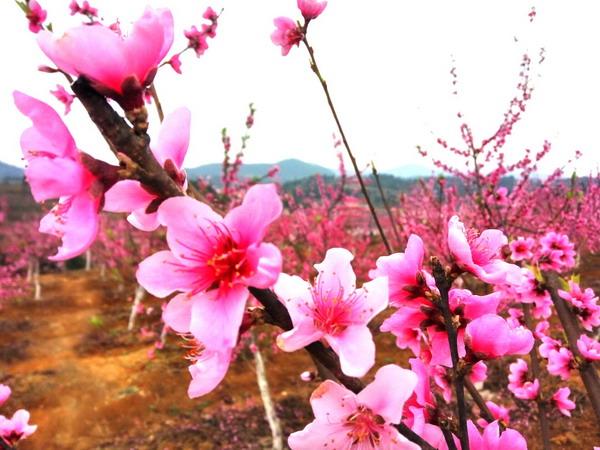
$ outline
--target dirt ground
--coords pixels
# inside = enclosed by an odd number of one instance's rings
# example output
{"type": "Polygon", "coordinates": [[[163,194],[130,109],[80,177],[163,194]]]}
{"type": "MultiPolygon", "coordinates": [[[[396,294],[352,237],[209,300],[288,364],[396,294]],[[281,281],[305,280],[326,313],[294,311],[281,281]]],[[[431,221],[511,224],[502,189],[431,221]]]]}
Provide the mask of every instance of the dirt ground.
{"type": "MultiPolygon", "coordinates": [[[[132,287],[119,294],[112,281],[100,280],[99,273],[78,271],[42,276],[44,300],[40,301],[26,300],[10,303],[0,314],[0,382],[12,386],[13,396],[2,409],[5,413],[23,407],[29,409],[39,431],[20,445],[19,449],[171,449],[270,449],[270,435],[259,398],[252,358],[243,355],[234,363],[223,384],[207,397],[191,400],[186,395],[189,377],[180,338],[171,334],[164,349],[156,351],[152,359],[147,355],[155,340],[126,331],[132,287]]],[[[290,354],[267,352],[270,385],[287,434],[302,427],[313,419],[306,399],[319,382],[304,383],[298,376],[302,371],[313,369],[310,360],[302,351],[290,354]]],[[[593,445],[600,445],[600,438],[590,406],[579,400],[571,421],[555,415],[551,420],[555,447],[562,449],[591,449],[593,445]]],[[[537,422],[531,416],[531,406],[523,402],[516,407],[514,425],[528,437],[530,449],[537,450],[537,422]]],[[[491,364],[489,381],[484,387],[483,394],[500,403],[511,403],[510,396],[506,392],[506,374],[491,364]]],[[[395,350],[391,336],[381,335],[376,337],[383,349],[378,356],[379,363],[396,362],[405,366],[409,355],[395,350]]],[[[600,288],[600,257],[585,262],[584,283],[600,288]]],[[[157,322],[160,304],[154,299],[145,304],[155,306],[156,314],[141,318],[149,324],[157,322]]],[[[582,399],[582,388],[576,383],[572,386],[576,399],[582,399]]]]}

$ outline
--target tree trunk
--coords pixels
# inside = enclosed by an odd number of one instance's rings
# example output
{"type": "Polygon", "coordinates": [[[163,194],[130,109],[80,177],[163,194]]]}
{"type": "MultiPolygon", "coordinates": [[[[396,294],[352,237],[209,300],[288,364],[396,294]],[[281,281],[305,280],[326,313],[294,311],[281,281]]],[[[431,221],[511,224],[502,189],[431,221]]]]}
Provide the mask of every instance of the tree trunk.
{"type": "Polygon", "coordinates": [[[33,272],[34,295],[34,301],[38,301],[42,300],[42,287],[40,281],[40,267],[39,260],[36,259],[34,262],[33,267],[34,265],[33,272]]]}
{"type": "Polygon", "coordinates": [[[91,270],[92,262],[92,254],[90,249],[87,249],[85,253],[85,271],[89,271],[91,270]]]}
{"type": "Polygon", "coordinates": [[[128,331],[132,331],[135,325],[135,319],[137,315],[137,311],[140,304],[146,294],[145,289],[141,285],[137,285],[135,292],[133,304],[132,305],[128,323],[128,331]]]}
{"type": "Polygon", "coordinates": [[[255,334],[253,332],[251,342],[256,348],[255,353],[253,351],[256,368],[257,382],[264,407],[267,420],[271,430],[273,445],[273,450],[283,450],[283,434],[280,421],[276,413],[274,403],[271,396],[267,379],[265,366],[263,358],[255,338],[255,334]]]}

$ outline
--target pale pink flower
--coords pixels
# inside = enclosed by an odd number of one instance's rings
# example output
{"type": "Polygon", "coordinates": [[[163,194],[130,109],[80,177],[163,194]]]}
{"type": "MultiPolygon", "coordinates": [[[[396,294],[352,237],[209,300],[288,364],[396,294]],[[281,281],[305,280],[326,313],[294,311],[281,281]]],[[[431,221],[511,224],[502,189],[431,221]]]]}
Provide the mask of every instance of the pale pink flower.
{"type": "Polygon", "coordinates": [[[421,323],[427,319],[427,315],[419,308],[405,306],[400,308],[391,316],[385,320],[380,327],[380,331],[385,332],[390,332],[396,336],[396,346],[401,349],[410,348],[415,356],[420,356],[422,343],[427,340],[425,333],[421,328],[421,323]]]}
{"type": "MultiPolygon", "coordinates": [[[[150,149],[158,162],[178,185],[184,188],[187,182],[183,164],[189,146],[191,113],[187,108],[179,108],[165,117],[155,144],[151,144],[150,149]]],[[[146,189],[138,180],[124,180],[118,182],[106,192],[104,210],[111,212],[126,212],[131,213],[128,217],[128,221],[137,228],[144,231],[151,231],[156,229],[159,225],[157,210],[160,204],[159,196],[146,189]]]]}
{"type": "Polygon", "coordinates": [[[318,274],[313,286],[299,277],[281,274],[274,289],[281,301],[286,305],[293,323],[293,329],[282,333],[277,339],[278,346],[285,351],[295,351],[311,343],[324,338],[340,357],[341,369],[349,376],[362,377],[375,363],[375,345],[367,324],[388,305],[388,296],[387,279],[382,277],[366,283],[358,290],[356,286],[356,277],[351,265],[354,256],[347,250],[340,248],[328,249],[323,263],[315,264],[318,274]]]}
{"type": "Polygon", "coordinates": [[[564,380],[568,380],[570,375],[570,370],[572,369],[573,357],[572,353],[566,348],[562,347],[558,350],[554,350],[550,351],[548,355],[548,360],[547,369],[550,374],[558,376],[564,380]]]}
{"type": "Polygon", "coordinates": [[[301,12],[304,18],[308,21],[317,18],[323,11],[327,5],[327,1],[309,0],[297,0],[297,5],[301,12]]]}
{"type": "Polygon", "coordinates": [[[483,361],[479,361],[473,365],[469,374],[469,377],[472,383],[484,382],[487,378],[487,365],[483,361]]]}
{"type": "Polygon", "coordinates": [[[570,417],[571,415],[570,411],[576,408],[576,404],[568,398],[571,392],[569,387],[564,387],[560,388],[553,394],[552,399],[555,405],[563,415],[570,417]]]}
{"type": "Polygon", "coordinates": [[[404,253],[396,253],[391,255],[379,257],[376,263],[376,269],[369,271],[369,277],[372,279],[383,276],[388,278],[390,302],[393,306],[399,307],[405,305],[414,305],[420,303],[426,303],[430,304],[430,301],[425,297],[426,293],[435,288],[435,283],[430,274],[423,270],[424,245],[420,237],[411,233],[404,253]]]}
{"type": "Polygon", "coordinates": [[[478,356],[485,358],[494,358],[506,355],[520,354],[520,355],[529,353],[533,346],[534,340],[532,333],[522,326],[512,328],[505,319],[494,314],[486,314],[472,321],[466,326],[465,335],[465,341],[468,347],[478,356]]]}
{"type": "Polygon", "coordinates": [[[596,361],[600,360],[600,343],[597,339],[593,339],[583,333],[577,341],[577,346],[583,357],[591,361],[596,361]]]}
{"type": "Polygon", "coordinates": [[[535,245],[535,240],[531,238],[518,237],[517,239],[512,241],[509,245],[511,252],[511,259],[514,261],[519,261],[528,260],[533,257],[533,249],[535,245]]]}
{"type": "Polygon", "coordinates": [[[512,284],[520,284],[522,277],[520,269],[516,266],[503,261],[500,256],[502,247],[507,244],[508,240],[501,230],[489,229],[484,231],[479,235],[467,231],[456,215],[450,219],[448,226],[448,247],[457,265],[463,269],[472,273],[483,281],[493,284],[503,283],[512,284]]]}
{"type": "Polygon", "coordinates": [[[155,10],[148,7],[142,17],[134,23],[132,30],[125,38],[109,28],[99,23],[78,26],[69,30],[61,38],[48,31],[44,31],[38,34],[38,43],[43,52],[63,71],[76,76],[82,75],[89,79],[97,91],[118,101],[125,110],[130,110],[143,105],[143,91],[153,80],[160,63],[170,49],[173,39],[173,17],[168,9],[155,10]]]}
{"type": "Polygon", "coordinates": [[[273,20],[277,29],[271,34],[271,39],[274,44],[281,46],[281,52],[283,56],[286,56],[294,45],[298,46],[304,37],[304,34],[297,24],[292,19],[285,17],[279,17],[273,20]]]}
{"type": "Polygon", "coordinates": [[[35,0],[29,0],[26,5],[27,10],[26,17],[29,22],[29,30],[34,33],[39,33],[43,28],[43,23],[47,17],[47,11],[42,8],[39,3],[35,0]]]}
{"type": "Polygon", "coordinates": [[[29,425],[30,413],[25,410],[21,409],[16,411],[10,419],[0,415],[0,437],[4,438],[10,445],[14,445],[20,440],[25,439],[34,433],[37,429],[37,425],[29,425]]]}
{"type": "Polygon", "coordinates": [[[52,90],[50,91],[53,96],[57,98],[60,102],[64,104],[65,108],[64,114],[67,115],[71,110],[71,106],[74,100],[75,96],[67,92],[65,88],[61,85],[57,85],[56,90],[52,90]]]}
{"type": "Polygon", "coordinates": [[[11,390],[9,386],[2,384],[0,384],[0,406],[5,403],[10,396],[11,394],[11,390]]]}
{"type": "Polygon", "coordinates": [[[190,369],[192,375],[206,372],[211,374],[206,384],[199,388],[204,377],[194,377],[193,395],[200,395],[215,387],[226,371],[231,353],[237,342],[247,299],[249,295],[248,287],[267,288],[274,284],[281,270],[281,254],[274,245],[262,242],[268,226],[281,215],[282,206],[274,184],[252,186],[247,192],[241,205],[233,209],[223,218],[213,211],[209,206],[188,197],[177,197],[166,200],[158,210],[159,223],[167,227],[167,242],[171,251],[161,251],[141,261],[137,273],[137,280],[148,292],[158,297],[165,297],[174,292],[181,292],[171,299],[163,313],[163,321],[177,333],[191,333],[202,350],[195,353],[195,364],[190,369]]]}
{"type": "Polygon", "coordinates": [[[496,450],[500,449],[521,450],[527,450],[527,443],[523,436],[518,431],[511,429],[506,429],[500,435],[500,428],[497,420],[485,427],[482,435],[472,421],[468,421],[468,437],[471,450],[496,450]]]}
{"type": "Polygon", "coordinates": [[[218,350],[209,350],[205,348],[192,355],[187,356],[193,363],[188,369],[192,378],[187,393],[190,398],[196,398],[204,395],[215,389],[223,379],[227,372],[232,358],[232,349],[218,350]]]}
{"type": "Polygon", "coordinates": [[[509,381],[508,388],[517,398],[525,400],[531,400],[536,398],[539,392],[540,385],[539,384],[539,380],[535,379],[532,381],[528,379],[528,371],[529,371],[527,363],[522,359],[517,359],[516,362],[510,364],[509,368],[510,372],[508,378],[509,381]]]}
{"type": "Polygon", "coordinates": [[[58,114],[48,105],[16,90],[13,94],[15,103],[19,111],[31,119],[33,126],[22,133],[21,146],[24,158],[27,162],[25,173],[35,200],[39,202],[58,197],[60,202],[40,221],[40,231],[60,237],[63,242],[57,253],[48,259],[55,260],[66,260],[83,253],[93,242],[97,234],[99,223],[98,211],[103,188],[97,180],[82,163],[81,156],[70,133],[58,114]]]}
{"type": "Polygon", "coordinates": [[[357,394],[332,381],[328,380],[321,384],[313,393],[310,400],[315,420],[300,431],[291,434],[287,442],[292,450],[312,450],[324,448],[341,448],[418,450],[419,446],[409,441],[399,433],[393,425],[401,422],[404,403],[410,396],[417,383],[417,378],[414,373],[394,365],[386,365],[377,371],[374,381],[357,394]]]}

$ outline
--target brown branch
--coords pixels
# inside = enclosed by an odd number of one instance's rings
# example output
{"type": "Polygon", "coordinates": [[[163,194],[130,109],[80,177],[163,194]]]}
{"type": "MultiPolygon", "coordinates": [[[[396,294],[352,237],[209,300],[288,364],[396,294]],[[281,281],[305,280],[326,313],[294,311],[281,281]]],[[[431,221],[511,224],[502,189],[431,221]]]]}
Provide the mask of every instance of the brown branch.
{"type": "Polygon", "coordinates": [[[85,78],[79,77],[72,86],[73,91],[82,103],[91,119],[96,125],[109,144],[113,153],[120,152],[126,155],[140,167],[135,178],[156,194],[164,198],[184,195],[182,191],[161,166],[149,149],[150,140],[147,134],[138,132],[127,123],[110,105],[105,98],[94,90],[85,78]]]}
{"type": "Polygon", "coordinates": [[[376,182],[377,187],[385,209],[389,218],[392,228],[393,233],[398,245],[402,245],[401,238],[397,226],[396,221],[392,213],[391,209],[389,205],[381,184],[379,175],[375,165],[374,161],[371,161],[372,174],[376,182]]]}
{"type": "Polygon", "coordinates": [[[485,402],[483,398],[477,389],[468,377],[464,377],[464,385],[473,400],[477,405],[480,411],[481,416],[487,421],[492,422],[496,420],[485,402]]]}
{"type": "Polygon", "coordinates": [[[164,118],[164,114],[163,110],[162,105],[158,96],[156,88],[154,83],[152,83],[149,89],[150,93],[155,104],[155,106],[160,122],[163,122],[164,118]]]}

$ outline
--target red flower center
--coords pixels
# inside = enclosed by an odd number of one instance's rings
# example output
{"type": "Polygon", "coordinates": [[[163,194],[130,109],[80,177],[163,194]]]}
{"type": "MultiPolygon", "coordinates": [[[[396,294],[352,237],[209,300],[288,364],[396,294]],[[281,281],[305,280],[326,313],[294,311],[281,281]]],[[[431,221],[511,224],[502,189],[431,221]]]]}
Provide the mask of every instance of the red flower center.
{"type": "Polygon", "coordinates": [[[373,448],[378,448],[381,441],[381,432],[384,430],[385,420],[381,415],[376,414],[370,409],[365,406],[361,405],[354,414],[350,415],[346,420],[345,425],[350,428],[348,435],[352,440],[352,445],[363,444],[368,444],[373,448]]]}

